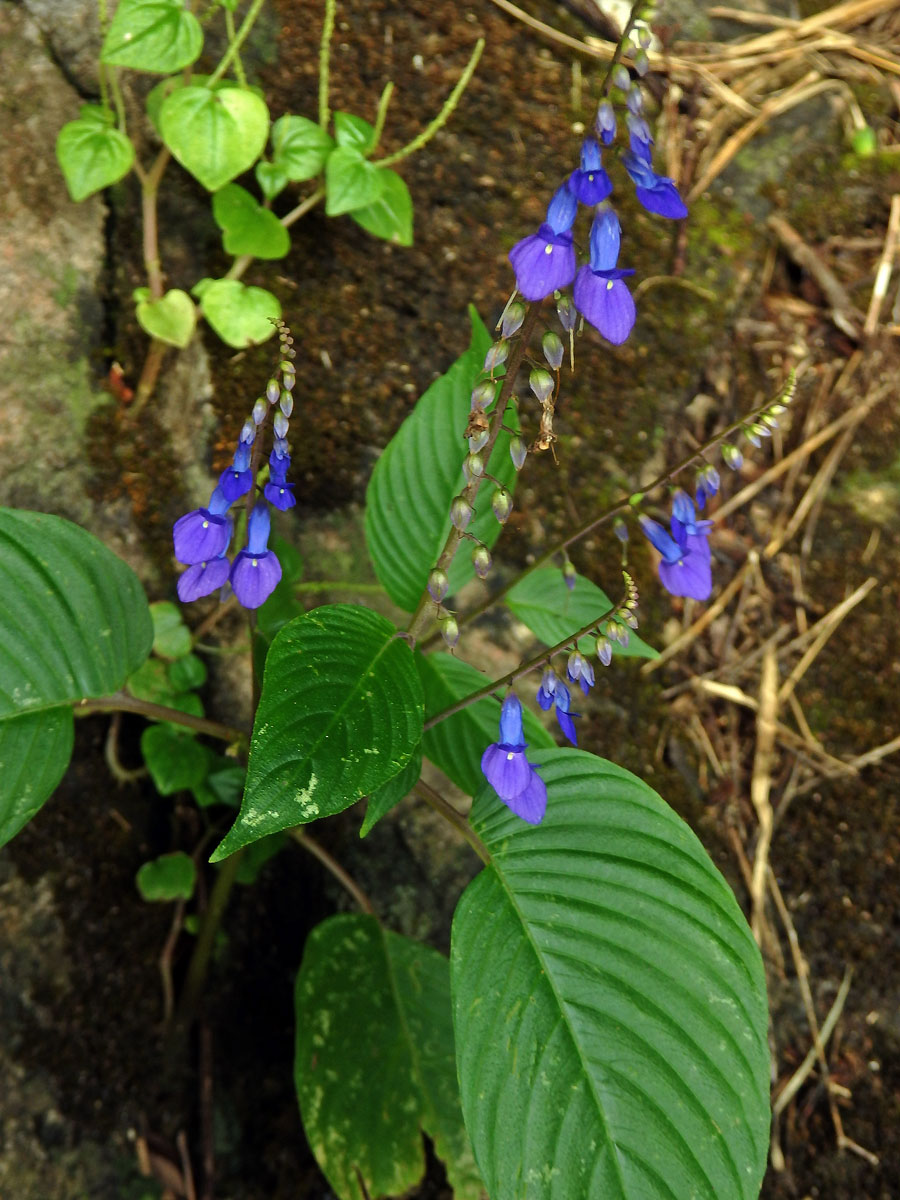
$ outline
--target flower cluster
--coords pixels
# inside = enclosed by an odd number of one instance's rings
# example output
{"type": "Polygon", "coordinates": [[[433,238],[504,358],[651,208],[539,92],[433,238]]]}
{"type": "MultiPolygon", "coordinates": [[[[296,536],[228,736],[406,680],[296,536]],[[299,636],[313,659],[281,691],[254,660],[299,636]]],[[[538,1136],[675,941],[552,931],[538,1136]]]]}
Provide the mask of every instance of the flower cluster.
{"type": "Polygon", "coordinates": [[[546,809],[547,796],[545,784],[538,774],[538,766],[529,762],[526,756],[527,744],[524,740],[521,704],[515,694],[510,693],[502,704],[499,729],[499,741],[488,746],[482,757],[480,769],[501,800],[520,818],[531,824],[540,824],[546,809]]]}
{"type": "Polygon", "coordinates": [[[662,557],[657,570],[662,584],[671,595],[707,600],[712,592],[711,557],[708,538],[712,522],[708,520],[697,520],[694,505],[687,493],[680,489],[674,494],[670,524],[671,533],[664,526],[645,515],[640,516],[639,521],[644,533],[662,557]]]}
{"type": "MultiPolygon", "coordinates": [[[[619,220],[608,199],[614,186],[603,165],[601,143],[608,147],[617,135],[616,106],[607,98],[600,103],[595,123],[596,138],[590,135],[583,141],[579,168],[573,171],[555,192],[548,207],[546,219],[535,233],[519,241],[509,254],[519,290],[526,300],[537,301],[574,283],[574,306],[610,343],[621,344],[627,339],[636,320],[635,305],[624,279],[634,270],[617,266],[622,235],[619,220]],[[572,230],[580,204],[595,210],[589,238],[589,261],[578,269],[572,230]]],[[[639,81],[632,81],[626,68],[618,65],[610,78],[624,108],[630,147],[621,154],[621,162],[634,183],[637,200],[649,212],[674,220],[688,215],[674,181],[653,171],[651,163],[652,135],[643,114],[643,99],[639,81]]]]}
{"type": "Polygon", "coordinates": [[[255,610],[268,598],[281,578],[282,570],[276,554],[268,548],[271,525],[269,505],[284,512],[294,506],[293,485],[286,479],[290,463],[287,439],[295,379],[293,340],[285,326],[279,323],[281,383],[275,377],[267,382],[266,395],[255,402],[250,416],[244,423],[231,464],[223,471],[207,505],[178,518],[173,529],[175,559],[187,566],[177,583],[178,598],[186,603],[210,594],[229,584],[242,607],[255,610]],[[261,444],[272,413],[273,442],[268,461],[269,475],[261,498],[251,507],[248,501],[246,544],[231,561],[227,558],[233,535],[233,518],[229,510],[235,502],[255,492],[261,444]]]}

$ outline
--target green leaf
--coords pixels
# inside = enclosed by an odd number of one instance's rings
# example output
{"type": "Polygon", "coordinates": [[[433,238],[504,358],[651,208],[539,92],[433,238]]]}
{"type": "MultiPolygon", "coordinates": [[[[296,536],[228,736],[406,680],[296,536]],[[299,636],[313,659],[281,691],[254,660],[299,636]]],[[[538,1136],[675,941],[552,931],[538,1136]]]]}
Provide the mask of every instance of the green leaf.
{"type": "Polygon", "coordinates": [[[355,115],[341,111],[334,113],[335,136],[338,146],[353,148],[363,155],[369,154],[375,147],[375,131],[373,126],[367,121],[355,115]]]}
{"type": "Polygon", "coordinates": [[[56,143],[56,155],[72,199],[77,202],[123,178],[131,168],[134,160],[134,146],[126,135],[93,117],[89,119],[80,118],[63,126],[58,135],[56,143]]]}
{"type": "Polygon", "coordinates": [[[290,238],[287,230],[273,213],[259,204],[249,192],[235,184],[228,184],[213,195],[213,213],[216,223],[224,232],[223,244],[226,252],[235,256],[247,254],[260,259],[277,259],[285,256],[290,248],[290,238]]]}
{"type": "Polygon", "coordinates": [[[173,73],[194,62],[200,55],[203,43],[202,29],[198,21],[180,0],[121,0],[105,37],[101,51],[101,63],[156,73],[173,73]]]}
{"type": "Polygon", "coordinates": [[[255,167],[255,176],[258,184],[265,198],[270,201],[275,199],[287,185],[288,178],[280,166],[275,163],[260,160],[255,167]]]}
{"type": "Polygon", "coordinates": [[[240,806],[246,775],[245,769],[232,760],[216,754],[206,746],[206,778],[191,788],[197,804],[202,808],[220,804],[236,809],[240,806]]]}
{"type": "Polygon", "coordinates": [[[287,845],[289,840],[285,833],[279,832],[253,843],[247,847],[240,861],[235,877],[236,882],[246,885],[251,885],[255,883],[264,865],[287,845]]]}
{"type": "Polygon", "coordinates": [[[203,686],[207,677],[207,670],[205,664],[197,655],[190,653],[172,662],[168,668],[168,677],[173,689],[176,693],[190,691],[203,686]]]}
{"type": "Polygon", "coordinates": [[[426,1169],[421,1130],[427,1131],[447,1169],[448,1180],[458,1200],[480,1200],[482,1191],[461,1117],[453,1053],[448,964],[442,955],[431,948],[383,929],[374,917],[346,914],[331,917],[313,930],[307,940],[295,992],[296,1031],[295,1081],[304,1127],[312,1150],[339,1200],[363,1200],[364,1196],[398,1196],[419,1183],[426,1169]]]}
{"type": "Polygon", "coordinates": [[[24,714],[0,721],[0,847],[9,842],[37,812],[59,783],[68,765],[73,748],[74,724],[71,707],[47,709],[24,714]]]}
{"type": "MultiPolygon", "coordinates": [[[[187,82],[183,74],[178,74],[159,81],[148,93],[145,102],[145,107],[149,118],[155,129],[160,133],[160,113],[164,100],[174,92],[185,87],[203,88],[214,91],[236,87],[233,80],[223,78],[210,85],[211,76],[204,74],[191,74],[187,82]]],[[[263,92],[259,87],[251,86],[245,89],[250,91],[261,99],[265,99],[263,92]]]]}
{"type": "Polygon", "coordinates": [[[169,678],[167,664],[156,658],[149,658],[133,673],[128,678],[126,682],[127,690],[135,697],[149,702],[170,705],[176,693],[169,678]]]}
{"type": "Polygon", "coordinates": [[[602,1196],[606,1200],[756,1200],[765,1167],[770,1117],[766,992],[761,957],[732,893],[689,828],[650,788],[626,771],[584,752],[565,750],[540,753],[549,806],[542,825],[534,828],[517,819],[486,786],[476,800],[472,823],[492,855],[492,863],[466,888],[453,922],[451,968],[458,1068],[466,1123],[491,1200],[602,1196]]]}
{"type": "MultiPolygon", "coordinates": [[[[607,613],[615,606],[606,593],[585,577],[577,574],[574,589],[569,590],[559,568],[541,568],[527,574],[507,595],[506,602],[513,614],[526,625],[537,638],[548,646],[555,645],[590,621],[607,613]]],[[[659,653],[631,631],[627,648],[612,642],[614,653],[627,657],[656,658],[659,653]]],[[[597,638],[586,635],[579,640],[579,648],[583,654],[594,656],[597,638]]]]}
{"type": "Polygon", "coordinates": [[[204,317],[222,340],[233,347],[243,348],[266,341],[276,331],[273,322],[281,316],[281,307],[277,298],[265,289],[245,285],[237,280],[222,279],[207,281],[202,290],[197,285],[193,290],[200,298],[204,317]]]}
{"type": "Polygon", "coordinates": [[[383,817],[410,793],[420,777],[422,764],[422,750],[420,745],[407,765],[398,775],[384,784],[368,798],[365,815],[359,836],[363,839],[383,817]]]}
{"type": "Polygon", "coordinates": [[[355,605],[322,606],[292,621],[276,635],[267,656],[261,697],[254,724],[244,799],[237,822],[210,859],[215,862],[265,835],[341,811],[397,775],[411,759],[422,736],[423,708],[422,689],[408,644],[398,637],[395,627],[380,615],[355,605]]]}
{"type": "MultiPolygon", "coordinates": [[[[489,744],[498,741],[500,701],[490,695],[481,699],[427,730],[423,737],[423,753],[467,794],[474,795],[485,782],[480,767],[482,755],[489,744]]],[[[446,652],[427,655],[416,654],[415,660],[424,688],[426,721],[484,686],[490,680],[475,668],[446,652]]],[[[552,736],[528,709],[523,708],[525,741],[533,748],[555,748],[556,744],[552,736]]]]}
{"type": "Polygon", "coordinates": [[[183,790],[189,790],[201,783],[206,775],[208,761],[205,747],[199,744],[193,735],[176,729],[171,725],[165,723],[151,726],[144,730],[141,737],[141,751],[157,791],[164,797],[183,790]]]}
{"type": "Polygon", "coordinates": [[[159,601],[150,605],[150,613],[153,626],[153,653],[163,658],[178,659],[190,653],[192,644],[191,634],[184,622],[180,608],[170,601],[159,601]]]}
{"type": "Polygon", "coordinates": [[[316,123],[302,116],[284,115],[273,123],[271,137],[274,165],[282,171],[288,180],[302,182],[319,175],[335,145],[331,136],[316,123]]]}
{"type": "Polygon", "coordinates": [[[136,316],[141,327],[151,336],[170,345],[183,349],[188,345],[193,335],[196,322],[196,310],[193,302],[187,293],[179,289],[171,289],[158,300],[149,300],[143,294],[148,289],[139,289],[141,294],[136,307],[136,316]]]}
{"type": "Polygon", "coordinates": [[[228,86],[217,90],[192,86],[176,90],[164,100],[159,114],[160,130],[164,141],[176,159],[209,191],[216,191],[226,183],[252,166],[264,149],[269,127],[268,110],[264,101],[251,90],[228,86]]]}
{"type": "Polygon", "coordinates": [[[374,236],[405,246],[413,245],[412,201],[404,180],[395,172],[389,169],[383,169],[382,173],[385,177],[384,189],[378,200],[363,208],[353,210],[350,215],[361,227],[374,236]]]}
{"type": "MultiPolygon", "coordinates": [[[[463,436],[470,410],[470,395],[491,340],[474,307],[470,307],[472,338],[469,349],[422,396],[376,464],[366,495],[365,530],[367,544],[378,578],[396,605],[409,612],[414,610],[425,587],[428,574],[443,547],[451,527],[449,515],[451,501],[464,487],[462,464],[466,450],[463,436]]],[[[502,531],[491,510],[492,485],[484,481],[478,494],[477,511],[468,530],[490,548],[502,531]]],[[[501,430],[487,468],[511,493],[515,486],[516,472],[509,455],[509,435],[501,430]]],[[[449,571],[451,596],[475,575],[470,556],[462,546],[449,571]]],[[[516,414],[508,408],[505,423],[514,428],[516,414]]]]}
{"type": "Polygon", "coordinates": [[[40,808],[62,776],[71,750],[73,731],[71,704],[83,697],[100,697],[116,690],[149,654],[153,631],[143,590],[134,572],[91,535],[64,519],[43,514],[0,508],[0,727],[0,842],[7,840],[40,808]]]}
{"type": "Polygon", "coordinates": [[[160,901],[189,900],[193,894],[196,881],[196,866],[192,858],[184,852],[180,851],[163,855],[142,865],[136,875],[136,885],[143,899],[147,901],[160,901]]]}
{"type": "Polygon", "coordinates": [[[338,147],[328,157],[325,167],[326,195],[326,215],[335,216],[374,204],[382,194],[386,180],[385,171],[366,161],[357,149],[349,147],[338,147]]]}

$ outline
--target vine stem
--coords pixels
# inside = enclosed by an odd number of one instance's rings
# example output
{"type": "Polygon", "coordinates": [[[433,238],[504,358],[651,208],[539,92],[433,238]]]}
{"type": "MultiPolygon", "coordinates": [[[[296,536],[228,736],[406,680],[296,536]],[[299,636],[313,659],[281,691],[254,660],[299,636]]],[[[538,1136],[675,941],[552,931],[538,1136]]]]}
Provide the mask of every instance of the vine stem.
{"type": "Polygon", "coordinates": [[[462,835],[485,865],[490,865],[491,859],[490,852],[472,828],[467,819],[460,813],[439,793],[429,785],[420,779],[414,787],[413,791],[443,817],[462,835]]]}
{"type": "MultiPolygon", "coordinates": [[[[500,430],[519,369],[527,353],[528,345],[540,312],[541,303],[530,305],[518,337],[514,344],[508,360],[500,392],[491,415],[488,439],[481,453],[485,462],[489,464],[491,454],[500,430]]],[[[435,603],[426,588],[423,592],[407,630],[408,635],[413,642],[419,640],[431,618],[435,603]]],[[[447,571],[464,536],[458,529],[452,527],[435,567],[440,570],[447,571]]],[[[474,477],[461,493],[466,502],[473,507],[481,482],[481,477],[474,477]]]]}
{"type": "Polygon", "coordinates": [[[75,715],[88,715],[96,713],[121,712],[132,712],[155,721],[166,721],[227,742],[246,741],[250,731],[205,718],[198,717],[167,706],[136,698],[120,691],[102,697],[81,699],[74,704],[75,715]]]}
{"type": "Polygon", "coordinates": [[[242,848],[225,860],[219,870],[198,929],[196,943],[187,970],[184,987],[179,1003],[174,1023],[176,1027],[186,1027],[194,1018],[203,992],[216,937],[226,910],[228,900],[246,849],[242,848]]]}
{"type": "MultiPolygon", "coordinates": [[[[236,36],[235,32],[234,15],[230,8],[226,5],[224,8],[224,13],[226,28],[226,33],[230,44],[234,42],[236,36]]],[[[247,87],[247,81],[239,53],[234,58],[235,75],[240,86],[247,87]]]]}
{"type": "Polygon", "coordinates": [[[237,33],[231,41],[223,57],[213,73],[206,82],[205,86],[210,89],[221,79],[234,59],[238,56],[241,46],[248,36],[265,0],[252,0],[251,5],[237,33]]]}
{"type": "Polygon", "coordinates": [[[292,838],[319,861],[345,889],[362,911],[372,915],[376,915],[374,906],[368,896],[349,874],[320,843],[307,834],[302,827],[293,827],[287,831],[292,838]]]}
{"type": "Polygon", "coordinates": [[[322,129],[327,129],[330,117],[329,104],[329,83],[330,47],[334,29],[336,4],[334,0],[325,0],[325,8],[319,54],[319,85],[318,102],[319,124],[322,129]]]}

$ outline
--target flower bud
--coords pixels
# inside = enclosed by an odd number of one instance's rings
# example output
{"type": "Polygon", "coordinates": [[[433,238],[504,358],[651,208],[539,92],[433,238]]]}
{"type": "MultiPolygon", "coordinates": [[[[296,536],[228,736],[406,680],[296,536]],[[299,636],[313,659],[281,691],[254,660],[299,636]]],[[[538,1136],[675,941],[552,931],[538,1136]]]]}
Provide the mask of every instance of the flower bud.
{"type": "Polygon", "coordinates": [[[484,469],[484,465],[481,456],[476,453],[470,453],[463,462],[463,472],[467,483],[471,483],[473,479],[479,478],[483,475],[484,469]]]}
{"type": "Polygon", "coordinates": [[[527,448],[526,444],[522,438],[518,436],[514,436],[510,441],[509,447],[510,455],[516,470],[521,470],[525,462],[527,454],[527,448]]]}
{"type": "Polygon", "coordinates": [[[617,64],[612,73],[612,82],[615,87],[627,92],[631,82],[628,70],[621,64],[617,64]]]}
{"type": "Polygon", "coordinates": [[[506,489],[501,487],[496,489],[492,495],[491,504],[492,510],[495,517],[500,524],[505,524],[512,510],[513,506],[511,495],[506,489]]]}
{"type": "Polygon", "coordinates": [[[577,649],[569,655],[567,662],[567,672],[569,679],[575,681],[580,678],[584,664],[584,658],[577,649]]]}
{"type": "Polygon", "coordinates": [[[501,333],[504,338],[509,338],[521,328],[526,314],[526,310],[525,305],[516,301],[507,306],[503,317],[501,327],[501,333]]]}
{"type": "Polygon", "coordinates": [[[577,324],[578,314],[571,297],[565,294],[560,296],[557,302],[557,314],[563,328],[568,332],[574,329],[576,322],[577,324]]]}
{"type": "Polygon", "coordinates": [[[544,356],[550,367],[554,370],[559,370],[563,361],[564,353],[564,347],[562,342],[558,335],[552,331],[548,331],[543,335],[542,342],[542,348],[544,356]]]}
{"type": "Polygon", "coordinates": [[[596,651],[598,658],[602,665],[609,666],[612,660],[613,651],[611,642],[606,636],[602,635],[598,637],[596,645],[596,651]]]}
{"type": "Polygon", "coordinates": [[[614,521],[613,530],[617,538],[623,543],[627,543],[629,539],[628,529],[625,522],[622,518],[618,518],[614,521]]]}
{"type": "Polygon", "coordinates": [[[287,442],[284,437],[275,437],[273,445],[273,451],[278,459],[282,458],[288,455],[289,451],[287,442]]]}
{"type": "Polygon", "coordinates": [[[440,603],[447,593],[449,585],[449,580],[446,572],[439,568],[433,568],[428,577],[427,588],[430,596],[436,603],[440,603]]]}
{"type": "Polygon", "coordinates": [[[632,83],[628,91],[626,98],[626,103],[629,110],[633,115],[638,115],[642,112],[643,106],[643,98],[640,85],[636,83],[632,83]]]}
{"type": "Polygon", "coordinates": [[[280,388],[278,382],[273,378],[268,381],[266,388],[266,398],[270,404],[275,404],[278,400],[280,392],[280,388]]]}
{"type": "Polygon", "coordinates": [[[477,454],[487,443],[489,436],[489,429],[483,429],[476,434],[469,437],[468,441],[469,449],[472,454],[477,454]]]}
{"type": "Polygon", "coordinates": [[[492,563],[491,555],[484,545],[477,545],[472,554],[472,562],[476,573],[480,579],[485,579],[490,571],[492,563]]]}
{"type": "Polygon", "coordinates": [[[256,431],[256,426],[252,420],[248,419],[243,424],[240,435],[240,442],[251,446],[255,439],[256,431]]]}
{"type": "Polygon", "coordinates": [[[279,403],[281,411],[285,417],[290,417],[292,413],[294,404],[293,397],[290,392],[284,391],[281,395],[279,403]]]}
{"type": "Polygon", "coordinates": [[[646,26],[640,26],[636,31],[638,44],[641,49],[648,50],[652,42],[652,31],[646,26]]]}
{"type": "Polygon", "coordinates": [[[283,373],[282,380],[282,385],[285,390],[291,391],[295,385],[296,377],[293,371],[293,367],[292,366],[290,372],[283,373]]]}
{"type": "Polygon", "coordinates": [[[446,645],[451,649],[457,644],[459,637],[459,629],[457,621],[452,615],[448,614],[441,624],[441,635],[446,645]]]}
{"type": "Polygon", "coordinates": [[[285,439],[288,432],[289,423],[283,412],[279,410],[275,415],[274,422],[274,430],[276,438],[285,439]]]}
{"type": "Polygon", "coordinates": [[[563,577],[565,584],[570,591],[574,590],[577,582],[577,573],[573,563],[567,558],[562,569],[563,577]]]}
{"type": "Polygon", "coordinates": [[[256,400],[252,410],[251,418],[256,426],[260,425],[264,419],[268,410],[267,402],[263,397],[256,400]]]}
{"type": "Polygon", "coordinates": [[[723,460],[728,467],[734,471],[739,470],[743,463],[743,454],[737,447],[732,444],[727,442],[723,442],[720,448],[723,460]]]}
{"type": "Polygon", "coordinates": [[[549,372],[542,368],[533,368],[530,373],[529,378],[529,386],[536,397],[542,404],[549,399],[553,392],[554,388],[554,381],[549,372]]]}
{"type": "Polygon", "coordinates": [[[476,385],[471,394],[471,409],[485,409],[494,401],[497,384],[491,381],[485,381],[476,385]]]}
{"type": "Polygon", "coordinates": [[[474,508],[461,495],[454,498],[451,504],[450,511],[450,516],[453,526],[460,532],[464,532],[471,520],[474,513],[474,508]]]}
{"type": "Polygon", "coordinates": [[[485,357],[484,366],[484,371],[492,371],[506,361],[509,353],[509,343],[502,339],[492,344],[485,357]]]}
{"type": "Polygon", "coordinates": [[[633,60],[636,73],[641,78],[645,77],[649,70],[650,66],[649,58],[644,47],[643,47],[636,52],[633,60]]]}

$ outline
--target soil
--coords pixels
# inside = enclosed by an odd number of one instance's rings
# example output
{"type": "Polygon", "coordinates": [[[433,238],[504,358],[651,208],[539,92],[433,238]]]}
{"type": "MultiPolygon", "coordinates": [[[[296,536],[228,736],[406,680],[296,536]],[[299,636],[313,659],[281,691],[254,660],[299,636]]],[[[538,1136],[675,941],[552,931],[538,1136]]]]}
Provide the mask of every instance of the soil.
{"type": "MultiPolygon", "coordinates": [[[[3,1123],[10,1150],[3,1200],[136,1199],[163,1193],[137,1171],[136,1145],[149,1145],[159,1181],[184,1132],[197,1173],[205,1145],[215,1144],[217,1197],[320,1200],[331,1195],[304,1142],[292,1087],[293,981],[308,929],[348,901],[321,867],[294,846],[275,857],[229,907],[196,1040],[164,1043],[158,961],[172,922],[172,909],[140,901],[133,874],[146,858],[178,847],[193,852],[206,830],[187,798],[161,799],[146,781],[117,788],[104,763],[106,719],[78,721],[75,759],[57,794],[0,857],[0,883],[15,930],[47,950],[23,966],[0,957],[7,1051],[40,1093],[15,1076],[19,1109],[44,1116],[3,1123]],[[201,1089],[213,1086],[215,1134],[203,1128],[201,1089]]],[[[314,578],[330,578],[335,561],[350,560],[355,580],[371,581],[357,557],[360,506],[372,465],[424,389],[469,343],[468,303],[492,326],[513,284],[505,253],[541,220],[548,196],[573,166],[599,72],[586,64],[579,86],[568,58],[488,2],[340,0],[332,63],[332,106],[372,119],[385,81],[397,85],[382,145],[388,154],[406,143],[441,106],[480,34],[488,44],[475,78],[446,129],[401,168],[416,204],[415,245],[409,250],[373,240],[350,222],[315,209],[294,228],[290,256],[273,267],[255,264],[244,279],[277,292],[300,349],[303,432],[293,449],[299,505],[282,529],[300,543],[314,578]]],[[[502,582],[579,520],[772,392],[773,373],[800,338],[811,360],[785,450],[792,449],[826,363],[845,363],[853,348],[831,323],[816,284],[777,251],[763,221],[773,206],[811,242],[883,236],[890,196],[900,190],[897,156],[848,161],[838,133],[777,124],[693,209],[685,249],[670,228],[621,198],[627,260],[641,279],[668,276],[680,255],[699,290],[662,279],[644,293],[634,338],[616,351],[586,335],[560,407],[557,454],[530,459],[492,583],[502,582]],[[773,183],[768,165],[778,138],[791,147],[790,184],[773,183]]],[[[848,967],[855,978],[828,1054],[846,1134],[879,1156],[879,1166],[838,1148],[822,1081],[814,1072],[785,1113],[778,1132],[786,1167],[767,1173],[763,1197],[883,1200],[900,1195],[900,1103],[898,759],[887,758],[855,779],[823,783],[791,804],[777,828],[770,859],[796,925],[821,1022],[848,967]]],[[[891,397],[862,424],[821,509],[803,580],[812,622],[870,574],[878,584],[806,675],[801,693],[807,718],[832,755],[853,755],[893,737],[900,726],[900,412],[891,397]]],[[[634,666],[602,679],[585,713],[581,743],[643,776],[692,824],[745,905],[748,897],[728,830],[753,825],[746,790],[754,737],[753,715],[672,705],[662,691],[705,667],[702,646],[685,662],[646,677],[634,666]],[[750,748],[732,776],[710,782],[687,731],[695,716],[750,748]]],[[[478,864],[459,846],[429,859],[427,819],[412,806],[360,845],[353,813],[333,820],[317,836],[386,904],[396,928],[423,934],[446,950],[454,898],[478,864]]],[[[171,521],[194,503],[151,404],[116,456],[110,455],[110,410],[91,417],[95,499],[127,497],[152,561],[169,570],[171,521]]],[[[274,112],[316,114],[319,5],[277,0],[245,58],[274,112]]],[[[110,348],[133,382],[145,347],[128,296],[142,282],[138,192],[132,180],[111,195],[109,287],[117,305],[110,348]]],[[[200,189],[172,168],[160,215],[170,287],[228,269],[200,189]]],[[[270,345],[235,356],[206,332],[219,424],[211,445],[197,450],[215,473],[227,463],[238,430],[271,367],[270,345]]],[[[811,1039],[790,961],[770,969],[773,1050],[781,1084],[806,1054],[811,1039]]],[[[769,487],[713,543],[722,587],[751,548],[763,549],[782,497],[769,487]]],[[[642,633],[656,643],[690,616],[653,588],[651,558],[637,546],[631,562],[642,588],[642,633]]],[[[763,636],[795,611],[790,560],[778,557],[765,570],[770,602],[760,618],[763,636]]],[[[600,536],[573,547],[575,566],[614,592],[616,551],[600,536]]],[[[886,340],[844,404],[853,404],[898,369],[897,351],[886,340]]],[[[476,638],[492,655],[511,651],[509,622],[488,620],[476,638]]],[[[578,37],[589,31],[577,15],[540,2],[532,10],[578,37]]],[[[124,763],[137,765],[140,721],[127,719],[118,742],[124,763]]],[[[864,311],[872,279],[848,260],[843,279],[864,311]]],[[[448,1197],[439,1162],[432,1161],[418,1197],[448,1197]]],[[[231,716],[225,676],[205,699],[210,715],[231,716]]],[[[764,449],[728,487],[734,491],[770,463],[764,449]]],[[[172,962],[178,987],[191,942],[182,935],[172,962]]]]}

